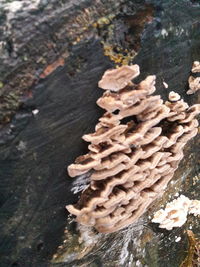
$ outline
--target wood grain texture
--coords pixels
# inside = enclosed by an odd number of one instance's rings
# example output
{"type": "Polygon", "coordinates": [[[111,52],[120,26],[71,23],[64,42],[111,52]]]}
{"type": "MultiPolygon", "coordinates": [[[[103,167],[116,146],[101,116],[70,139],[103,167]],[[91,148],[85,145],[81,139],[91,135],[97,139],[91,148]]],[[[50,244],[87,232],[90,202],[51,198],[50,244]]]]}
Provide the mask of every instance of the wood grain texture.
{"type": "MultiPolygon", "coordinates": [[[[91,6],[91,1],[81,1],[78,5],[72,1],[62,1],[63,5],[57,5],[58,1],[51,0],[50,5],[37,10],[16,15],[16,21],[12,20],[12,25],[14,40],[8,42],[1,54],[0,79],[5,87],[1,88],[2,125],[0,131],[0,170],[1,184],[0,199],[1,203],[0,218],[1,231],[0,236],[1,266],[94,266],[127,266],[128,262],[137,262],[138,258],[142,258],[144,263],[154,267],[171,266],[177,267],[183,258],[184,242],[179,244],[169,241],[169,237],[183,233],[179,231],[162,235],[155,227],[149,225],[151,237],[144,237],[145,231],[142,225],[144,221],[140,221],[137,225],[125,231],[100,239],[92,251],[82,257],[78,251],[79,259],[73,256],[74,251],[65,258],[66,263],[49,263],[58,246],[62,243],[64,229],[66,225],[67,215],[64,205],[76,202],[78,196],[71,192],[72,182],[66,173],[66,167],[79,155],[87,152],[87,145],[81,140],[81,136],[94,130],[95,125],[102,112],[95,103],[103,92],[97,87],[97,83],[104,71],[115,65],[110,59],[104,55],[104,47],[101,43],[108,28],[104,25],[105,29],[99,33],[99,29],[90,28],[83,34],[83,39],[76,41],[78,25],[69,38],[69,19],[77,19],[78,14],[84,17],[80,10],[91,6]],[[57,68],[48,76],[42,80],[39,76],[47,66],[64,54],[65,65],[57,68]],[[142,254],[139,250],[141,242],[145,242],[146,254],[142,254]],[[31,113],[34,109],[40,110],[36,116],[31,113]],[[122,251],[126,245],[127,251],[122,251]],[[126,255],[122,261],[121,255],[126,255]]],[[[199,60],[200,55],[199,4],[193,1],[186,0],[180,1],[150,1],[154,9],[153,21],[146,23],[140,35],[141,39],[140,47],[137,55],[132,62],[140,65],[142,74],[140,79],[149,74],[157,74],[157,94],[161,94],[164,99],[171,90],[179,93],[189,105],[200,102],[199,94],[190,96],[186,95],[188,78],[193,60],[199,60]],[[163,85],[163,79],[169,84],[168,90],[163,85]]],[[[199,174],[199,134],[186,148],[185,157],[175,178],[184,181],[182,187],[188,195],[193,194],[198,198],[197,185],[193,185],[190,178],[199,174]]],[[[121,1],[118,7],[112,6],[113,1],[102,2],[100,6],[101,10],[100,17],[113,13],[117,16],[110,23],[116,26],[121,25],[124,17],[133,15],[140,9],[144,8],[144,1],[121,1]]],[[[116,46],[116,42],[122,43],[126,35],[121,27],[116,41],[109,37],[110,45],[116,46]]],[[[127,22],[123,26],[129,32],[129,36],[134,36],[135,32],[127,22]]],[[[6,42],[12,35],[7,32],[1,36],[1,41],[6,42]]],[[[67,226],[75,237],[76,233],[73,223],[67,226]]],[[[79,246],[68,240],[67,246],[73,248],[79,246]]],[[[5,20],[1,19],[0,24],[2,33],[5,20]]],[[[128,47],[127,40],[121,45],[128,47]]],[[[5,9],[1,7],[1,12],[5,15],[5,9]]],[[[199,230],[198,225],[193,228],[199,230]]],[[[90,14],[96,14],[93,10],[90,14]]]]}

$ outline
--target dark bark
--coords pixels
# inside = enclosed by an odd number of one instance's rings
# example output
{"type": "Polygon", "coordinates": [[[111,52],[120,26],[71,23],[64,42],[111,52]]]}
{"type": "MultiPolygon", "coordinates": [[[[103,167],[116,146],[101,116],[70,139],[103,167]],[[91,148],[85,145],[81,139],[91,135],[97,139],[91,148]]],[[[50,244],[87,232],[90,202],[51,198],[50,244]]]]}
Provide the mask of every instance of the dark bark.
{"type": "MultiPolygon", "coordinates": [[[[147,215],[135,226],[127,230],[100,238],[96,246],[89,252],[82,256],[75,224],[67,224],[67,213],[64,208],[66,204],[73,203],[79,197],[71,192],[72,183],[66,172],[66,168],[77,156],[87,152],[87,145],[80,139],[83,134],[93,131],[98,118],[102,113],[95,103],[102,92],[97,86],[97,82],[105,70],[123,61],[140,64],[141,70],[141,78],[148,74],[157,74],[157,93],[166,99],[168,92],[173,90],[179,93],[190,104],[199,102],[199,94],[187,96],[187,81],[193,60],[200,60],[200,27],[199,18],[200,6],[194,1],[185,0],[181,1],[89,1],[41,1],[38,6],[21,7],[10,19],[5,2],[0,8],[0,82],[0,124],[0,143],[1,209],[0,214],[1,236],[0,240],[1,266],[47,266],[65,237],[67,241],[57,254],[56,261],[67,261],[63,266],[128,266],[129,261],[135,264],[138,259],[148,266],[178,266],[184,254],[186,241],[178,244],[168,240],[176,235],[184,236],[182,228],[169,233],[162,233],[155,226],[149,225],[145,229],[147,215]],[[128,253],[123,264],[119,260],[124,244],[120,242],[127,233],[137,241],[128,240],[128,253]],[[169,84],[169,88],[165,89],[162,84],[163,80],[169,84]],[[146,248],[146,255],[142,254],[139,249],[146,248]],[[149,235],[146,242],[140,235],[149,235]],[[69,234],[62,235],[66,226],[69,234]],[[39,114],[33,115],[32,110],[38,110],[39,114]],[[173,254],[168,248],[174,247],[173,254]],[[155,244],[160,242],[160,248],[155,244]],[[114,248],[111,244],[116,244],[114,248]]],[[[198,198],[198,191],[189,178],[199,174],[199,135],[186,148],[185,157],[175,177],[176,185],[181,186],[185,195],[198,198]]],[[[170,193],[180,190],[171,186],[170,193]]],[[[196,221],[191,224],[197,232],[196,221]]],[[[165,204],[168,193],[162,200],[165,204]]]]}

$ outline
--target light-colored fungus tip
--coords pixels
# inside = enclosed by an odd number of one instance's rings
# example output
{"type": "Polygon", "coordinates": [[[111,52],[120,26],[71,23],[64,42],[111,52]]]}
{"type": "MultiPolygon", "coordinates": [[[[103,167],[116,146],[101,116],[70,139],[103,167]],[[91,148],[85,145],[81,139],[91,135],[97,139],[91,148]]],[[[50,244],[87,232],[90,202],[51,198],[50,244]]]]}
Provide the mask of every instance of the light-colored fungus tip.
{"type": "Polygon", "coordinates": [[[166,89],[169,87],[168,84],[164,81],[163,80],[163,84],[166,89]]]}
{"type": "Polygon", "coordinates": [[[188,80],[189,85],[189,89],[190,88],[187,92],[188,95],[193,94],[197,91],[200,90],[200,77],[195,78],[192,76],[190,76],[188,80]]]}
{"type": "MultiPolygon", "coordinates": [[[[189,76],[188,82],[189,86],[189,90],[186,92],[188,95],[193,94],[199,90],[200,90],[200,77],[196,77],[196,78],[192,76],[189,76]]],[[[198,61],[194,61],[193,63],[192,70],[190,70],[194,73],[196,73],[200,72],[200,62],[198,61]]]]}
{"type": "Polygon", "coordinates": [[[199,216],[200,214],[200,200],[191,200],[191,203],[189,209],[189,214],[193,214],[195,216],[199,216]]]}
{"type": "MultiPolygon", "coordinates": [[[[194,118],[200,111],[200,105],[196,105],[189,107],[180,97],[177,93],[171,92],[169,97],[170,101],[163,102],[159,95],[151,96],[155,91],[155,81],[156,77],[152,74],[138,84],[133,84],[130,81],[139,74],[139,68],[137,64],[132,66],[124,66],[118,69],[106,71],[102,79],[99,84],[103,88],[108,90],[98,99],[97,104],[106,111],[97,124],[94,133],[87,133],[82,138],[89,143],[88,148],[89,152],[85,155],[78,157],[75,162],[68,167],[68,174],[72,177],[83,175],[87,175],[90,179],[88,187],[83,191],[77,204],[67,206],[68,211],[75,216],[78,223],[88,226],[94,226],[98,232],[109,233],[117,231],[131,224],[144,214],[149,205],[157,198],[161,196],[183,157],[183,149],[187,142],[197,134],[198,121],[194,118]]],[[[176,226],[181,225],[185,220],[186,216],[183,209],[176,221],[176,226]]],[[[163,227],[171,228],[174,219],[172,211],[172,217],[167,225],[163,222],[163,227]]],[[[161,211],[159,216],[165,217],[167,212],[161,211]]],[[[167,210],[171,210],[170,206],[167,210]]]]}
{"type": "Polygon", "coordinates": [[[131,66],[123,66],[116,69],[108,70],[105,72],[101,80],[99,81],[98,86],[103,89],[108,90],[114,91],[116,92],[128,85],[131,81],[133,79],[138,76],[140,72],[139,67],[138,65],[133,65],[131,66]]]}
{"type": "Polygon", "coordinates": [[[159,224],[159,228],[163,228],[168,230],[172,230],[175,227],[181,227],[187,220],[187,216],[188,214],[192,214],[195,216],[200,215],[200,201],[198,200],[191,200],[187,197],[181,194],[178,198],[167,204],[165,209],[161,209],[155,213],[152,222],[157,223],[159,224]]]}
{"type": "Polygon", "coordinates": [[[192,70],[190,70],[194,73],[196,73],[200,72],[200,62],[198,61],[194,61],[192,66],[192,70]]]}
{"type": "Polygon", "coordinates": [[[169,94],[168,99],[172,102],[180,100],[180,98],[181,98],[179,94],[173,91],[172,90],[169,94]]]}

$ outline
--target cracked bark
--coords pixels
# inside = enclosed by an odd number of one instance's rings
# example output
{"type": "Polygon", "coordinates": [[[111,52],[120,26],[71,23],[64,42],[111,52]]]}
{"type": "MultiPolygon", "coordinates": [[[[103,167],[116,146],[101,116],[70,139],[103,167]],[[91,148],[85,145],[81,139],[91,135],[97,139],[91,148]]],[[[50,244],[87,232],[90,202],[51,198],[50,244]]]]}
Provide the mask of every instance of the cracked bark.
{"type": "MultiPolygon", "coordinates": [[[[169,247],[173,246],[166,233],[163,238],[152,225],[148,242],[139,236],[134,245],[130,239],[124,264],[120,258],[124,240],[120,244],[124,231],[99,240],[96,247],[82,257],[77,234],[73,224],[67,225],[67,215],[64,206],[76,200],[78,196],[71,192],[72,183],[66,176],[66,167],[79,155],[87,152],[87,145],[80,140],[83,134],[93,131],[96,123],[102,112],[95,103],[102,93],[97,87],[97,83],[104,71],[112,66],[125,62],[136,63],[141,66],[141,79],[148,74],[157,74],[157,93],[166,98],[169,91],[173,90],[177,92],[190,104],[199,102],[199,95],[187,96],[187,81],[193,61],[200,58],[199,12],[200,8],[198,2],[185,0],[181,3],[172,0],[168,1],[99,1],[81,0],[61,1],[52,0],[47,2],[41,1],[37,5],[32,1],[22,1],[22,6],[14,13],[6,0],[2,2],[0,8],[0,143],[1,209],[0,213],[1,239],[2,266],[41,266],[49,262],[65,237],[68,241],[58,253],[58,262],[66,261],[69,266],[87,266],[91,264],[95,266],[127,266],[129,260],[135,265],[139,256],[149,266],[178,266],[183,255],[184,244],[174,247],[175,256],[170,254],[169,247]],[[141,242],[145,242],[146,256],[138,252],[141,242]],[[169,84],[169,89],[163,88],[163,80],[169,84]],[[68,230],[68,235],[62,236],[66,225],[68,230]],[[159,241],[162,247],[151,246],[159,241]],[[39,114],[33,115],[32,110],[38,110],[39,114]],[[165,253],[164,260],[161,253],[165,253]]],[[[175,178],[180,182],[180,176],[184,181],[182,187],[184,191],[197,197],[198,193],[188,177],[199,176],[199,136],[186,148],[185,157],[175,178]]],[[[144,232],[142,220],[130,233],[134,239],[140,229],[144,232]]],[[[170,192],[175,192],[173,185],[170,192]]],[[[55,266],[63,264],[50,263],[55,266]]]]}

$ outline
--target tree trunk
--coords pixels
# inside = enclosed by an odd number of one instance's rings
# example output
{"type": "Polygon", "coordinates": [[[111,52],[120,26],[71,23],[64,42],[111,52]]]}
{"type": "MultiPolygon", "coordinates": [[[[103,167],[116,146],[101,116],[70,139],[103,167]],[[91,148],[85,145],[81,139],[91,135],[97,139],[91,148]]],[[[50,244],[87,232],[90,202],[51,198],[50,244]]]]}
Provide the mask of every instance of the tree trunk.
{"type": "MultiPolygon", "coordinates": [[[[161,231],[154,225],[148,224],[148,217],[172,196],[181,190],[183,194],[198,199],[198,180],[195,186],[193,177],[199,177],[200,158],[199,149],[199,134],[186,147],[183,160],[164,196],[134,225],[116,233],[107,235],[101,235],[87,229],[77,227],[65,209],[65,205],[76,202],[80,193],[76,193],[85,181],[74,181],[67,176],[66,168],[77,156],[87,153],[87,144],[82,141],[81,135],[93,131],[98,119],[104,112],[96,106],[96,101],[102,94],[102,90],[98,88],[97,83],[106,69],[123,64],[140,64],[141,78],[149,74],[157,75],[156,93],[166,99],[170,91],[178,92],[185,101],[191,104],[200,102],[199,93],[190,96],[186,94],[191,67],[194,60],[200,60],[200,27],[199,18],[200,6],[198,1],[151,0],[131,1],[77,0],[23,1],[2,1],[0,9],[0,143],[1,209],[0,213],[1,235],[1,266],[153,266],[179,266],[185,255],[187,242],[184,231],[188,225],[169,232],[161,231]],[[175,243],[175,236],[181,236],[184,242],[175,243]],[[163,81],[170,86],[164,89],[163,81]],[[80,241],[87,235],[87,242],[80,241]]],[[[189,222],[196,232],[200,230],[196,219],[189,222]]]]}

